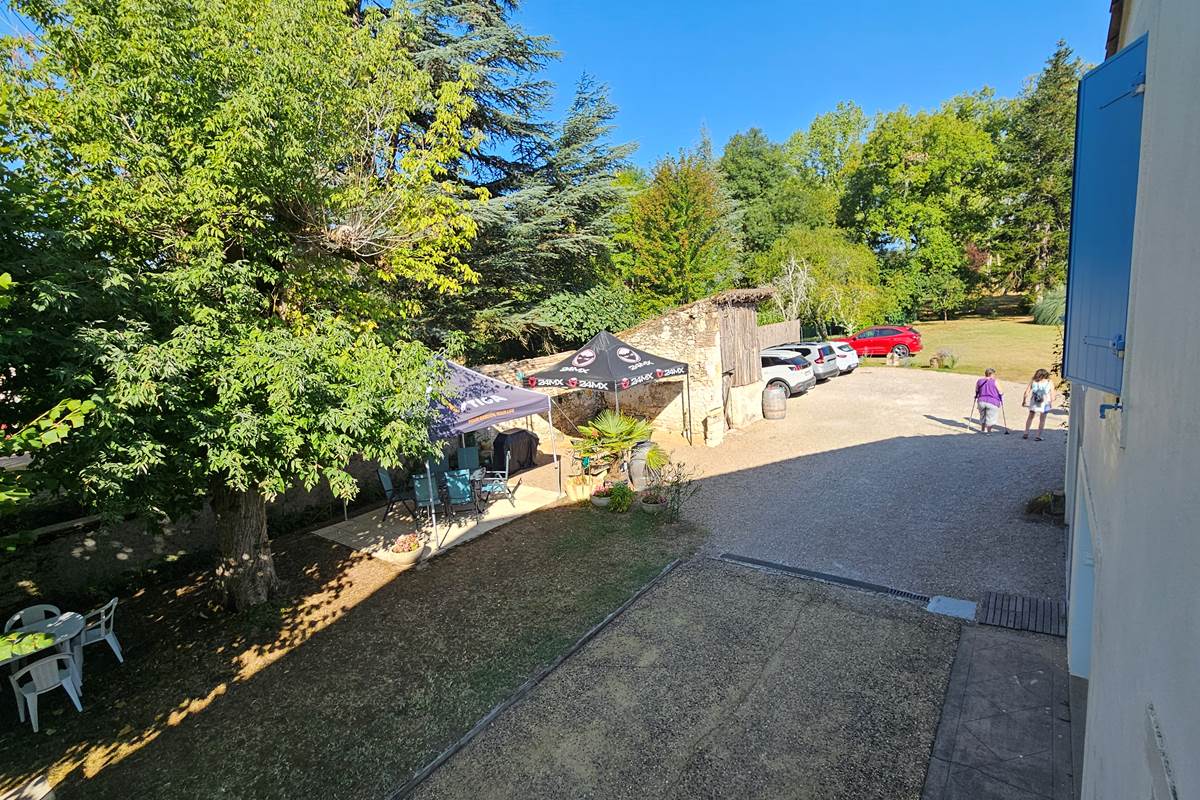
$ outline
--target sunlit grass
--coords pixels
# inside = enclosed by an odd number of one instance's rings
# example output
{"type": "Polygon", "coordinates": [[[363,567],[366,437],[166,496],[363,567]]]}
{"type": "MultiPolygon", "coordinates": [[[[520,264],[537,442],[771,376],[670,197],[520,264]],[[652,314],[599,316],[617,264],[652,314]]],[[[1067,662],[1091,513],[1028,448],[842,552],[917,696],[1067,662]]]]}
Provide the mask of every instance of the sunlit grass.
{"type": "Polygon", "coordinates": [[[1050,369],[1054,362],[1054,349],[1061,335],[1061,327],[1035,325],[1030,316],[1015,317],[967,317],[946,321],[924,321],[914,325],[922,334],[923,350],[914,357],[914,363],[927,369],[929,362],[942,349],[949,350],[958,357],[957,363],[950,371],[967,374],[980,374],[988,367],[996,369],[998,378],[1005,381],[1026,382],[1038,368],[1050,369]]]}

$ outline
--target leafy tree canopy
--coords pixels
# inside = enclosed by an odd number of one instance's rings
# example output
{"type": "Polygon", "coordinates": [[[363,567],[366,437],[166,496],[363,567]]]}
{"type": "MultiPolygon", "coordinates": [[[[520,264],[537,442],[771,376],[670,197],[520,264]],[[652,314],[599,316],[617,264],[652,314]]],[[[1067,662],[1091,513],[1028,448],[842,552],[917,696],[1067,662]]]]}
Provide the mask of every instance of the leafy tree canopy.
{"type": "Polygon", "coordinates": [[[698,300],[734,281],[738,248],[731,212],[732,204],[724,192],[715,166],[703,145],[697,152],[681,152],[677,158],[664,158],[656,166],[648,186],[631,200],[626,226],[617,236],[620,247],[617,263],[625,283],[635,295],[640,314],[651,314],[677,304],[698,300]]]}
{"type": "Polygon", "coordinates": [[[111,513],[181,514],[208,496],[216,513],[226,599],[239,606],[265,600],[276,584],[265,528],[265,499],[293,485],[327,481],[337,496],[352,496],[357,486],[344,468],[358,452],[388,464],[428,448],[425,420],[428,353],[403,337],[414,291],[455,291],[476,277],[456,256],[475,234],[468,194],[448,169],[479,142],[470,129],[472,69],[436,86],[409,55],[419,37],[415,19],[398,11],[347,14],[345,4],[328,0],[138,0],[116,0],[100,8],[84,0],[18,0],[14,6],[41,30],[41,38],[8,42],[3,77],[5,170],[1,190],[21,227],[4,253],[17,288],[13,303],[0,313],[0,351],[12,382],[2,410],[5,420],[29,419],[64,398],[86,399],[96,406],[64,444],[35,453],[35,462],[111,513]]]}

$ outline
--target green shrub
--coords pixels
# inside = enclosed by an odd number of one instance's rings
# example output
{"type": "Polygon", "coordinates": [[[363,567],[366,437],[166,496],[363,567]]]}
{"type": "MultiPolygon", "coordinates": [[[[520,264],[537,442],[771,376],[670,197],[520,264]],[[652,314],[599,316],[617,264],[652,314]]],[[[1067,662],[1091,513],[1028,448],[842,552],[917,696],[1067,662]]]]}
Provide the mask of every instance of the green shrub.
{"type": "Polygon", "coordinates": [[[1041,299],[1034,303],[1032,307],[1032,313],[1035,323],[1041,325],[1058,325],[1063,323],[1066,310],[1066,291],[1064,286],[1057,286],[1046,290],[1041,299]]]}
{"type": "Polygon", "coordinates": [[[632,504],[635,498],[635,493],[629,485],[624,483],[616,483],[611,487],[609,495],[611,499],[608,508],[612,511],[622,513],[628,511],[632,504]]]}
{"type": "Polygon", "coordinates": [[[957,354],[950,350],[946,349],[942,349],[937,352],[936,356],[938,360],[940,368],[950,369],[956,366],[959,360],[957,354]]]}

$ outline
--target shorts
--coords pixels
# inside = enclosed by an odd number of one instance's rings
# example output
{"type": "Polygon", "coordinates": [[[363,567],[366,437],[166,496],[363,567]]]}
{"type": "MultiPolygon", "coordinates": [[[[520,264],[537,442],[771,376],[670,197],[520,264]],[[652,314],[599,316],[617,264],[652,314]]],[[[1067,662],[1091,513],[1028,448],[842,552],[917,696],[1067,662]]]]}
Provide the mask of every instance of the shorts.
{"type": "Polygon", "coordinates": [[[989,402],[984,401],[980,401],[978,405],[981,423],[986,426],[992,426],[997,424],[999,416],[999,407],[989,402]]]}

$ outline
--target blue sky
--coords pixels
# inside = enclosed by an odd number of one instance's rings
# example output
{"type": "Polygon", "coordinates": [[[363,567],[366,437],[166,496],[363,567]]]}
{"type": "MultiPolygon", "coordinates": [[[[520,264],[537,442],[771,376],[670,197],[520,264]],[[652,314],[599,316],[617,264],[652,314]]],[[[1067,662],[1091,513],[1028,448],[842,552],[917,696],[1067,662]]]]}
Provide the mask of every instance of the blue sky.
{"type": "Polygon", "coordinates": [[[854,99],[870,114],[907,104],[911,108],[929,108],[956,94],[989,85],[1003,96],[1016,95],[1026,77],[1036,73],[1062,37],[1089,63],[1102,60],[1108,21],[1108,0],[837,0],[819,3],[808,0],[525,0],[516,20],[530,33],[552,35],[564,57],[548,70],[557,87],[555,112],[560,115],[580,74],[586,71],[608,86],[619,109],[617,137],[640,145],[634,160],[643,166],[698,141],[701,125],[708,126],[717,153],[732,133],[756,126],[780,141],[844,99],[854,99]]]}

